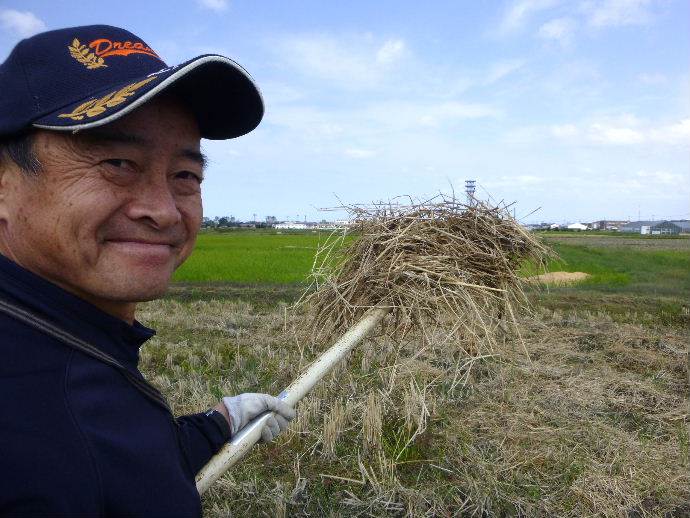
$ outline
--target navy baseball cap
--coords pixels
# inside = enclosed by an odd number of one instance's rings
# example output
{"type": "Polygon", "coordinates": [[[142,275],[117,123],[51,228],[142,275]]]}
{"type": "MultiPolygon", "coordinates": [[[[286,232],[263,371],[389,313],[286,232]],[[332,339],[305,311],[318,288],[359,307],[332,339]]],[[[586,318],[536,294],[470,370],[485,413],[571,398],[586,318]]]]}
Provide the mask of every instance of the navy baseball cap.
{"type": "Polygon", "coordinates": [[[20,41],[0,68],[0,138],[17,134],[33,128],[73,132],[107,124],[125,115],[163,91],[175,93],[196,115],[202,137],[210,139],[227,139],[237,137],[252,131],[261,121],[264,111],[262,96],[252,77],[239,64],[224,56],[211,54],[199,56],[179,65],[169,66],[142,39],[123,29],[104,24],[61,29],[42,33],[20,41]]]}

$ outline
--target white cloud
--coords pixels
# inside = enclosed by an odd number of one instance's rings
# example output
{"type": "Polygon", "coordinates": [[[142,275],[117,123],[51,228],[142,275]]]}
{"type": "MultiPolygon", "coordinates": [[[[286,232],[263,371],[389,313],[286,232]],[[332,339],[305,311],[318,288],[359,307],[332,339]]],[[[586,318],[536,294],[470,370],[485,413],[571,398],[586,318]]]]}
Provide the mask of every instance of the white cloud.
{"type": "Polygon", "coordinates": [[[515,182],[521,185],[533,185],[545,182],[544,178],[531,175],[515,175],[517,176],[511,177],[515,182]]]}
{"type": "Polygon", "coordinates": [[[39,18],[30,11],[20,11],[9,9],[0,10],[0,23],[5,29],[16,33],[23,37],[29,37],[46,29],[46,24],[39,18]]]}
{"type": "Polygon", "coordinates": [[[379,49],[376,54],[376,61],[383,64],[389,64],[399,59],[405,51],[405,44],[403,40],[399,39],[392,39],[385,42],[379,49]]]}
{"type": "Polygon", "coordinates": [[[500,80],[518,70],[524,66],[524,60],[509,60],[496,63],[491,66],[488,71],[484,83],[487,84],[491,84],[500,80]]]}
{"type": "Polygon", "coordinates": [[[445,139],[448,134],[448,129],[468,121],[500,116],[498,110],[489,105],[456,102],[400,101],[373,102],[363,106],[346,108],[303,106],[277,105],[267,111],[265,127],[285,132],[286,137],[307,143],[311,150],[328,148],[334,152],[354,158],[367,158],[371,156],[384,154],[389,143],[398,140],[429,138],[436,141],[445,139]]]}
{"type": "Polygon", "coordinates": [[[568,144],[580,144],[591,143],[616,146],[626,146],[642,144],[648,145],[653,144],[668,146],[690,146],[690,117],[670,124],[656,124],[645,122],[630,114],[624,114],[617,117],[610,117],[583,123],[579,126],[571,123],[552,125],[548,127],[530,126],[511,128],[504,133],[503,141],[510,144],[527,145],[539,143],[550,137],[555,138],[568,144]]]}
{"type": "Polygon", "coordinates": [[[340,138],[344,132],[344,128],[342,124],[343,118],[337,113],[326,112],[310,106],[292,106],[279,104],[266,112],[266,124],[287,128],[292,135],[325,141],[340,138]]]}
{"type": "Polygon", "coordinates": [[[493,189],[504,188],[508,188],[512,190],[528,188],[532,188],[550,181],[546,178],[530,174],[517,174],[515,175],[505,175],[492,179],[483,182],[482,185],[487,188],[493,189]]]}
{"type": "Polygon", "coordinates": [[[405,42],[400,39],[390,39],[379,43],[371,35],[358,35],[346,37],[338,37],[323,34],[290,36],[271,42],[271,50],[279,54],[281,62],[295,71],[305,76],[330,82],[340,88],[355,90],[369,89],[377,86],[389,78],[391,66],[400,63],[405,54],[405,42]]]}
{"type": "Polygon", "coordinates": [[[229,4],[228,0],[197,0],[197,2],[200,6],[217,12],[221,12],[227,10],[229,4]]]}
{"type": "Polygon", "coordinates": [[[607,74],[600,70],[598,64],[591,59],[577,58],[569,61],[556,60],[553,67],[542,70],[541,76],[533,87],[541,89],[544,95],[549,96],[553,100],[559,99],[568,103],[582,104],[589,101],[600,102],[603,90],[607,85],[607,74]]]}
{"type": "Polygon", "coordinates": [[[625,145],[642,143],[645,139],[644,134],[638,130],[627,127],[618,127],[610,126],[605,124],[595,123],[590,126],[589,131],[589,138],[595,142],[610,144],[620,144],[625,145]]]}
{"type": "Polygon", "coordinates": [[[649,132],[649,137],[652,141],[664,144],[673,145],[690,145],[690,118],[686,118],[674,124],[653,128],[649,132]]]}
{"type": "Polygon", "coordinates": [[[676,185],[687,182],[687,178],[680,174],[667,172],[667,171],[640,171],[636,173],[636,177],[650,179],[657,183],[669,185],[676,185]]]}
{"type": "Polygon", "coordinates": [[[564,124],[560,125],[553,125],[550,129],[552,135],[558,138],[571,138],[576,136],[580,133],[578,129],[574,124],[564,124]]]}
{"type": "Polygon", "coordinates": [[[530,145],[544,140],[543,129],[536,126],[524,126],[522,127],[517,127],[506,130],[502,138],[503,142],[513,145],[530,145]]]}
{"type": "Polygon", "coordinates": [[[557,4],[558,0],[519,0],[512,3],[510,7],[504,14],[499,26],[499,33],[504,34],[513,32],[523,27],[532,15],[539,12],[550,8],[557,4]]]}
{"type": "Polygon", "coordinates": [[[648,85],[658,85],[663,84],[667,82],[667,78],[664,74],[658,73],[641,73],[637,79],[642,83],[648,85]]]}
{"type": "Polygon", "coordinates": [[[417,129],[421,126],[429,128],[435,128],[469,119],[493,118],[499,115],[498,110],[489,105],[476,103],[464,103],[455,101],[437,103],[421,102],[391,102],[374,106],[365,111],[364,116],[375,120],[383,125],[399,129],[417,129]]]}
{"type": "Polygon", "coordinates": [[[572,42],[576,26],[576,22],[572,18],[564,17],[550,20],[542,25],[537,32],[538,37],[547,40],[557,41],[559,43],[563,46],[569,46],[572,42]]]}
{"type": "Polygon", "coordinates": [[[369,158],[375,155],[374,151],[368,149],[356,148],[348,148],[343,151],[345,155],[351,158],[360,159],[364,159],[369,158]]]}
{"type": "Polygon", "coordinates": [[[652,0],[589,0],[583,4],[583,9],[588,19],[589,26],[598,27],[636,25],[644,25],[650,22],[652,17],[649,8],[652,0]]]}
{"type": "Polygon", "coordinates": [[[690,145],[690,118],[686,118],[671,124],[656,124],[644,123],[634,116],[628,114],[617,118],[591,123],[588,129],[588,139],[594,142],[607,144],[624,145],[651,143],[674,146],[681,145],[690,145]]]}
{"type": "Polygon", "coordinates": [[[497,109],[489,105],[480,103],[447,102],[439,105],[436,108],[442,117],[452,119],[467,119],[490,118],[496,118],[499,114],[497,109]]]}
{"type": "Polygon", "coordinates": [[[261,81],[260,88],[266,103],[269,105],[285,103],[290,103],[301,100],[305,97],[304,92],[287,84],[281,82],[269,81],[261,81]]]}

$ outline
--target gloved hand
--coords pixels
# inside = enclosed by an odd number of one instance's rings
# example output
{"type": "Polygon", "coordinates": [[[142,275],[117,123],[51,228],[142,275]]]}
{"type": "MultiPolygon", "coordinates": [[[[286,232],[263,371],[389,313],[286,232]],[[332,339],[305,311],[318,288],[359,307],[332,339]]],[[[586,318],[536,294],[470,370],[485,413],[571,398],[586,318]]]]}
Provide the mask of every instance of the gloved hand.
{"type": "Polygon", "coordinates": [[[269,410],[275,413],[267,422],[262,432],[261,442],[269,442],[288,426],[288,422],[296,416],[295,411],[281,400],[267,394],[251,393],[246,393],[231,397],[224,397],[222,401],[231,418],[231,431],[233,436],[253,419],[269,410]]]}

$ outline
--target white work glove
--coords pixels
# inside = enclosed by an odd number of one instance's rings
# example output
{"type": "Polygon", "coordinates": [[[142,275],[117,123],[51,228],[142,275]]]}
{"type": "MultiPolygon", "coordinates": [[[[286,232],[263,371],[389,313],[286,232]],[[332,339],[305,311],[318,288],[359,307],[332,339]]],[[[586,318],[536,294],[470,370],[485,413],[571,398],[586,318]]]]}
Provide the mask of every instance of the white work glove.
{"type": "Polygon", "coordinates": [[[269,442],[277,437],[279,433],[287,428],[288,422],[296,416],[295,411],[283,401],[267,394],[251,393],[245,393],[234,397],[224,397],[222,401],[231,418],[231,435],[233,436],[255,418],[267,411],[273,411],[274,415],[268,419],[261,435],[261,442],[269,442]]]}

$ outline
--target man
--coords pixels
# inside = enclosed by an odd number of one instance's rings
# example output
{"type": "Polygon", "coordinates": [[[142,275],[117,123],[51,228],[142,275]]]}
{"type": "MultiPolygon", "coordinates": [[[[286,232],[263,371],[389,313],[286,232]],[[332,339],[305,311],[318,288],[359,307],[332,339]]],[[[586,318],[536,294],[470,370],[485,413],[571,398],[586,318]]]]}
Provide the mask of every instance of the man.
{"type": "Polygon", "coordinates": [[[205,55],[169,68],[145,42],[129,32],[111,26],[88,26],[46,32],[20,42],[0,68],[0,445],[0,516],[200,516],[201,508],[193,477],[227,440],[251,420],[269,409],[276,414],[261,435],[266,442],[285,428],[295,412],[278,399],[260,393],[228,397],[208,412],[174,418],[161,394],[144,380],[137,368],[139,347],[155,333],[135,320],[136,303],[162,296],[174,271],[191,254],[202,217],[200,188],[205,160],[199,148],[200,138],[223,139],[238,137],[256,128],[263,115],[263,101],[251,77],[237,64],[223,56],[205,55]]]}

